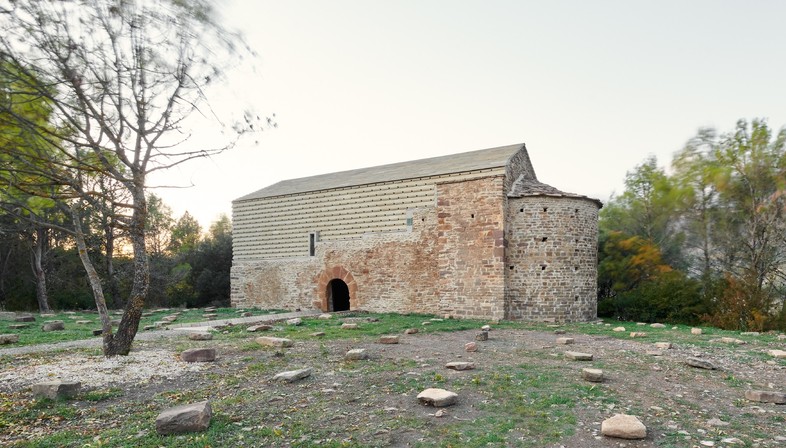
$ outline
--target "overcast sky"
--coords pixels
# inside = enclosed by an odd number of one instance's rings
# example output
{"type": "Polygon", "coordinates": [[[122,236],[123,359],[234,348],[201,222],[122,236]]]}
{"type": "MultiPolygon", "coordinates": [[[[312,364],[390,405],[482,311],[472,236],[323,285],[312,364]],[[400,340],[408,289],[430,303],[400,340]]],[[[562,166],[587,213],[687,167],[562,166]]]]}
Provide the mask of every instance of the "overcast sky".
{"type": "Polygon", "coordinates": [[[231,213],[231,201],[280,180],[525,142],[539,180],[563,190],[607,200],[613,192],[621,193],[625,174],[653,153],[664,167],[699,127],[711,126],[729,132],[739,118],[765,118],[776,129],[786,125],[786,1],[522,1],[370,1],[233,0],[223,4],[221,11],[227,25],[240,29],[259,56],[255,72],[244,70],[233,75],[230,91],[213,96],[217,109],[251,105],[262,115],[277,115],[278,128],[258,135],[225,154],[182,167],[152,182],[195,186],[187,189],[156,190],[179,216],[187,210],[206,226],[221,213],[231,213]]]}

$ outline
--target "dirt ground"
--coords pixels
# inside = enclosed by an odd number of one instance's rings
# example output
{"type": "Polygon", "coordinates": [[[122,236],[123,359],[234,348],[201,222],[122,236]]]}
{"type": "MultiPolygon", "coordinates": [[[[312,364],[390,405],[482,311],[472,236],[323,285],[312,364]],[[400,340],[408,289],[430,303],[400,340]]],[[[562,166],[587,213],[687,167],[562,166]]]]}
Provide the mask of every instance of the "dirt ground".
{"type": "MultiPolygon", "coordinates": [[[[214,413],[223,417],[245,446],[318,446],[337,441],[356,446],[432,446],[452,437],[450,446],[462,446],[461,432],[483,431],[508,430],[488,446],[637,447],[673,446],[762,447],[786,446],[786,406],[745,401],[744,394],[747,389],[786,391],[786,363],[765,355],[768,349],[784,349],[784,342],[750,336],[747,344],[724,343],[708,335],[692,338],[685,329],[665,330],[654,338],[616,338],[609,328],[597,327],[593,334],[583,334],[580,327],[568,327],[566,334],[555,335],[553,329],[527,330],[515,328],[491,329],[489,341],[478,342],[478,352],[466,352],[465,347],[479,331],[426,332],[400,336],[400,344],[383,346],[375,335],[344,339],[298,339],[293,347],[284,349],[257,348],[250,334],[235,332],[234,336],[197,343],[183,339],[163,339],[138,342],[134,351],[142,356],[149,351],[168,351],[176,373],[145,378],[122,373],[134,365],[115,367],[115,379],[94,389],[119,391],[97,401],[77,401],[72,404],[79,418],[49,419],[22,429],[11,426],[0,432],[0,445],[16,443],[70,427],[98,438],[108,428],[123,428],[126,414],[147,412],[153,415],[168,402],[214,401],[214,413]],[[552,386],[556,394],[573,393],[572,419],[560,420],[564,410],[559,402],[546,408],[542,425],[532,430],[518,420],[511,428],[504,424],[514,408],[494,406],[508,399],[541,403],[549,391],[523,392],[528,382],[552,386]],[[647,439],[634,441],[600,436],[601,422],[617,413],[634,414],[648,427],[647,439]],[[456,390],[460,400],[438,415],[438,409],[420,404],[415,396],[423,386],[456,390]],[[178,368],[180,350],[194,346],[216,347],[219,359],[195,368],[178,368]],[[310,366],[313,375],[294,384],[269,381],[275,372],[310,366]],[[602,384],[581,381],[582,367],[602,368],[606,379],[602,384]],[[717,367],[714,371],[689,367],[684,360],[695,356],[709,361],[717,367]],[[448,361],[474,361],[475,370],[455,371],[443,368],[448,361]],[[367,349],[369,360],[348,362],[343,359],[349,349],[367,349]],[[563,354],[568,350],[593,354],[592,362],[568,361],[563,354]],[[656,350],[654,341],[674,341],[672,349],[656,350]],[[573,337],[573,345],[556,344],[556,337],[573,337]],[[547,437],[538,431],[559,431],[547,437]],[[564,422],[549,427],[549,420],[564,422]]],[[[63,353],[52,355],[25,355],[0,363],[0,373],[14,371],[13,379],[0,384],[7,403],[17,403],[29,397],[28,383],[35,381],[34,370],[70,355],[63,353]]],[[[69,376],[60,365],[55,376],[69,376]]],[[[140,439],[151,429],[142,424],[140,439]]],[[[103,358],[94,354],[96,364],[103,358]]]]}

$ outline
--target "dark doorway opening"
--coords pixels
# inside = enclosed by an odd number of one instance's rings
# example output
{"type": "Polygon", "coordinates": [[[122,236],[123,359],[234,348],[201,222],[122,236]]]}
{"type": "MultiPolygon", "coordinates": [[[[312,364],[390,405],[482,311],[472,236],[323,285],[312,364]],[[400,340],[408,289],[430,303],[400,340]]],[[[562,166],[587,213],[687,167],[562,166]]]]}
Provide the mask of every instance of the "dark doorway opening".
{"type": "Polygon", "coordinates": [[[349,289],[346,283],[339,279],[334,279],[329,282],[327,286],[327,291],[329,311],[346,311],[350,309],[350,298],[349,289]]]}

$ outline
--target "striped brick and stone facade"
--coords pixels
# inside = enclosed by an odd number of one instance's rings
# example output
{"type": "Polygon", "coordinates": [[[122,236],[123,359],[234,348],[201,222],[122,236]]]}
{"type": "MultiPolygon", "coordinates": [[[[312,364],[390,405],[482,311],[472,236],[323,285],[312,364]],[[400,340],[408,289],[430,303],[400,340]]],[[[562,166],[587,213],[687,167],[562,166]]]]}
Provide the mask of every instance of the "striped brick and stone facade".
{"type": "Polygon", "coordinates": [[[583,196],[568,194],[538,182],[523,143],[522,144],[280,182],[233,201],[233,233],[232,304],[237,307],[337,310],[362,309],[372,311],[419,312],[460,317],[562,321],[588,320],[596,317],[596,285],[597,219],[600,202],[583,196]]]}

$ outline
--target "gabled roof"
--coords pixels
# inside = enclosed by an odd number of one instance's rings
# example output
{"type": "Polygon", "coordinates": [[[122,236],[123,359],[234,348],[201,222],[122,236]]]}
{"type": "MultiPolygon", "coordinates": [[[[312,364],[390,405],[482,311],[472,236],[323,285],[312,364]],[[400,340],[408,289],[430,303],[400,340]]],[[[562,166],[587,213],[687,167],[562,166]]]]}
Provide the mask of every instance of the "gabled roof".
{"type": "Polygon", "coordinates": [[[604,206],[601,201],[587,196],[564,192],[556,188],[541,182],[535,179],[521,175],[514,183],[507,197],[516,198],[534,196],[568,197],[573,198],[586,199],[595,203],[600,207],[604,206]]]}
{"type": "Polygon", "coordinates": [[[281,181],[235,200],[235,202],[300,193],[399,180],[456,173],[493,168],[504,167],[510,158],[520,150],[524,148],[524,144],[512,145],[461,153],[384,165],[281,181]]]}

